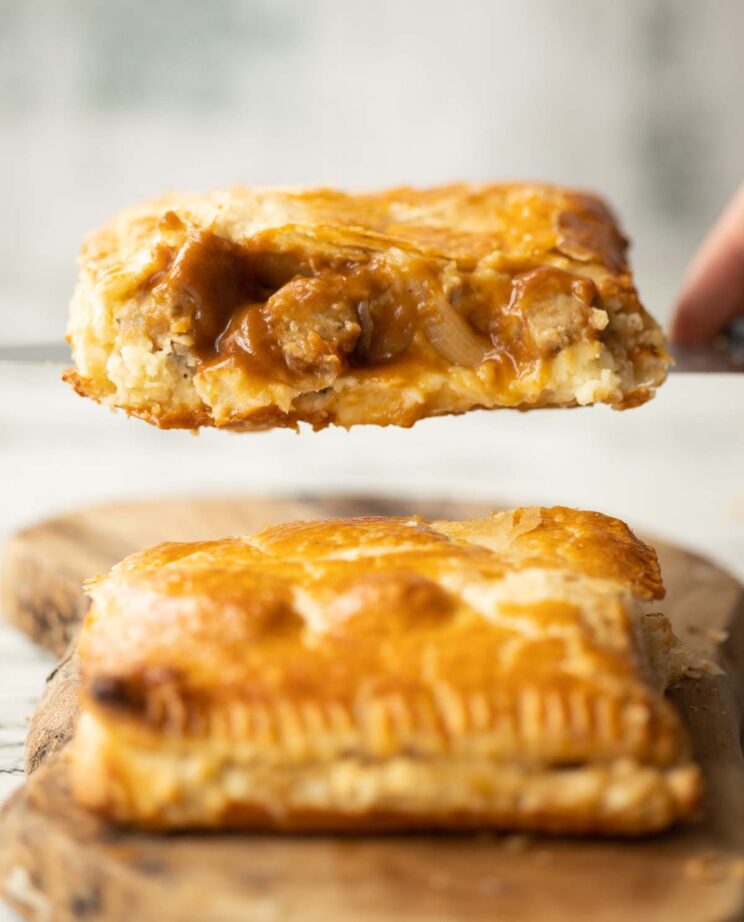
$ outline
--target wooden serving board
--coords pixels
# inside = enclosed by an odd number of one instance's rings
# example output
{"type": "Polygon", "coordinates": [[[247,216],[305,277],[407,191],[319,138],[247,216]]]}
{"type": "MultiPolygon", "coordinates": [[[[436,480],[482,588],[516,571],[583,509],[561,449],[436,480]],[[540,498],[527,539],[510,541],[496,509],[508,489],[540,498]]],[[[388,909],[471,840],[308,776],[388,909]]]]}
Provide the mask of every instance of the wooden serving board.
{"type": "MultiPolygon", "coordinates": [[[[77,706],[75,656],[68,656],[53,674],[32,723],[28,744],[29,781],[5,806],[0,817],[0,882],[6,897],[29,918],[63,920],[247,920],[305,922],[333,920],[439,922],[446,920],[563,920],[683,922],[726,922],[744,917],[744,763],[740,742],[744,664],[744,587],[713,564],[676,547],[656,542],[669,592],[663,606],[679,636],[698,657],[714,659],[726,673],[685,680],[670,693],[687,722],[706,777],[707,797],[699,823],[642,841],[575,840],[489,835],[344,837],[229,834],[144,835],[106,825],[73,805],[67,788],[64,745],[74,723],[77,706]]],[[[332,515],[418,513],[433,517],[465,517],[484,512],[482,506],[341,497],[318,500],[177,500],[98,507],[45,522],[13,538],[6,549],[2,583],[5,612],[35,638],[58,651],[72,635],[85,607],[78,587],[82,578],[101,571],[132,550],[162,540],[198,539],[245,533],[272,521],[332,515]]]]}
{"type": "Polygon", "coordinates": [[[424,502],[378,497],[330,496],[322,499],[307,497],[276,499],[241,497],[199,499],[187,498],[104,504],[46,520],[10,536],[3,549],[0,573],[0,599],[3,615],[36,642],[60,656],[66,651],[87,606],[81,583],[84,579],[106,571],[129,553],[166,541],[216,540],[231,535],[248,534],[264,526],[283,521],[341,516],[421,514],[428,517],[461,518],[480,515],[494,508],[472,503],[424,502]]]}

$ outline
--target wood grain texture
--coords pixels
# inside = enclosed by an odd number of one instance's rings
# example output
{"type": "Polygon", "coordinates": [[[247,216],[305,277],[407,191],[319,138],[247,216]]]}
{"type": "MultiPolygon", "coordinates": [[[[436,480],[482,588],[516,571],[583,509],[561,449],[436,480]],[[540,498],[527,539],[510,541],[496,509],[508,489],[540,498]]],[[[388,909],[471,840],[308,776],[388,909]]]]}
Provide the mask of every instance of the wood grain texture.
{"type": "Polygon", "coordinates": [[[3,547],[0,575],[0,597],[4,616],[35,641],[59,656],[64,654],[87,607],[81,584],[83,579],[109,570],[114,564],[132,552],[166,541],[210,540],[250,532],[279,521],[365,514],[394,515],[418,514],[442,518],[460,518],[490,511],[493,507],[475,503],[423,502],[391,498],[344,496],[330,496],[320,500],[312,498],[274,499],[237,497],[201,499],[184,498],[100,505],[50,519],[11,535],[3,547]]]}
{"type": "MultiPolygon", "coordinates": [[[[51,678],[32,724],[26,749],[30,781],[5,806],[0,823],[0,879],[6,896],[27,918],[65,920],[233,920],[414,920],[573,920],[586,917],[599,922],[634,919],[684,922],[739,919],[744,913],[744,764],[740,743],[744,665],[744,588],[714,565],[678,548],[656,542],[669,592],[663,607],[681,638],[697,657],[715,659],[727,672],[685,681],[671,692],[688,725],[706,777],[707,793],[702,820],[694,826],[640,842],[544,839],[508,836],[402,836],[352,837],[255,835],[143,835],[107,826],[73,805],[67,789],[64,746],[77,713],[75,658],[67,657],[51,678]]],[[[65,608],[56,622],[53,602],[57,578],[67,585],[106,568],[136,547],[168,538],[204,538],[248,531],[274,520],[344,514],[413,512],[455,518],[484,513],[483,507],[338,498],[320,501],[216,500],[165,502],[102,507],[39,525],[13,540],[11,561],[28,560],[45,576],[27,627],[57,645],[73,631],[84,607],[65,608]]],[[[6,560],[3,592],[13,594],[12,569],[6,560]]],[[[31,599],[33,587],[23,586],[17,598],[31,599]]]]}

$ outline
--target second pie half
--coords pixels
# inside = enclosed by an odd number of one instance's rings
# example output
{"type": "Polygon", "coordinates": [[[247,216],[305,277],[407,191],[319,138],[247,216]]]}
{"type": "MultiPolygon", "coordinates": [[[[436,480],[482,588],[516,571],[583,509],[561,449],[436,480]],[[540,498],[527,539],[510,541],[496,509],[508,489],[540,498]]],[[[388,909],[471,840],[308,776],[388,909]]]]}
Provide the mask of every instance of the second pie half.
{"type": "Polygon", "coordinates": [[[577,833],[641,834],[660,829],[694,813],[702,786],[683,725],[663,691],[678,665],[671,630],[657,608],[663,589],[656,555],[621,522],[603,515],[556,507],[520,509],[466,522],[368,518],[288,523],[244,537],[194,544],[165,544],[132,556],[89,585],[92,605],[80,637],[82,712],[71,751],[73,790],[78,801],[112,820],[157,829],[206,828],[348,830],[497,828],[577,833]]]}

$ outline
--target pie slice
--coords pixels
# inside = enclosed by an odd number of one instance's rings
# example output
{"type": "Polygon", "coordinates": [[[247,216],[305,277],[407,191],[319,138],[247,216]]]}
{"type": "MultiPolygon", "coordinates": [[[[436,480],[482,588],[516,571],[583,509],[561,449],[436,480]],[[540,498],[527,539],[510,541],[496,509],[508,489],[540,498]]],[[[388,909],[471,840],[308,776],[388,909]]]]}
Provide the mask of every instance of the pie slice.
{"type": "Polygon", "coordinates": [[[165,544],[132,556],[87,586],[93,602],[80,638],[82,712],[70,752],[73,791],[77,801],[112,820],[154,829],[237,828],[294,830],[529,829],[568,833],[641,834],[660,829],[694,812],[702,785],[679,717],[662,692],[678,665],[671,630],[663,615],[647,613],[664,594],[656,556],[620,520],[558,507],[520,509],[473,521],[431,522],[420,519],[362,518],[284,524],[244,537],[194,544],[165,544]]]}
{"type": "Polygon", "coordinates": [[[644,403],[664,380],[669,361],[662,332],[640,304],[625,257],[626,242],[607,207],[595,196],[547,185],[508,184],[479,186],[457,185],[353,195],[330,190],[234,189],[203,195],[169,195],[124,212],[88,239],[82,251],[80,280],[72,303],[69,332],[76,368],[65,375],[78,392],[165,428],[227,427],[248,430],[310,423],[314,428],[365,423],[409,426],[423,417],[497,407],[528,408],[606,403],[621,409],[644,403]]]}

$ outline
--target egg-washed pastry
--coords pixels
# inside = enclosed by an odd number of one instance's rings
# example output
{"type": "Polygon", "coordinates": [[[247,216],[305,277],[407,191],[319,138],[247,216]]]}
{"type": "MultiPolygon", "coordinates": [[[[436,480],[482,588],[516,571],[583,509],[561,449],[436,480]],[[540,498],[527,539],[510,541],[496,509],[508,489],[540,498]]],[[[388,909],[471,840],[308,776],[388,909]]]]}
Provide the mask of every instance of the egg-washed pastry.
{"type": "Polygon", "coordinates": [[[156,829],[223,827],[290,830],[525,829],[572,833],[641,834],[660,829],[693,812],[702,786],[678,715],[662,694],[676,660],[673,636],[664,616],[644,612],[664,594],[656,554],[616,518],[558,507],[520,509],[473,521],[431,522],[418,518],[360,518],[284,524],[244,537],[193,544],[165,544],[131,556],[87,586],[93,602],[79,641],[82,711],[71,750],[72,788],[78,802],[115,821],[156,829]]]}
{"type": "Polygon", "coordinates": [[[518,183],[480,186],[458,185],[351,195],[327,189],[239,188],[202,195],[171,194],[122,213],[86,241],[68,330],[76,367],[65,376],[78,392],[165,428],[227,427],[248,430],[309,423],[315,428],[366,423],[409,426],[423,417],[497,407],[528,408],[606,403],[622,409],[646,402],[664,379],[669,361],[662,332],[640,304],[625,257],[626,242],[608,208],[595,196],[547,185],[518,183]]]}

